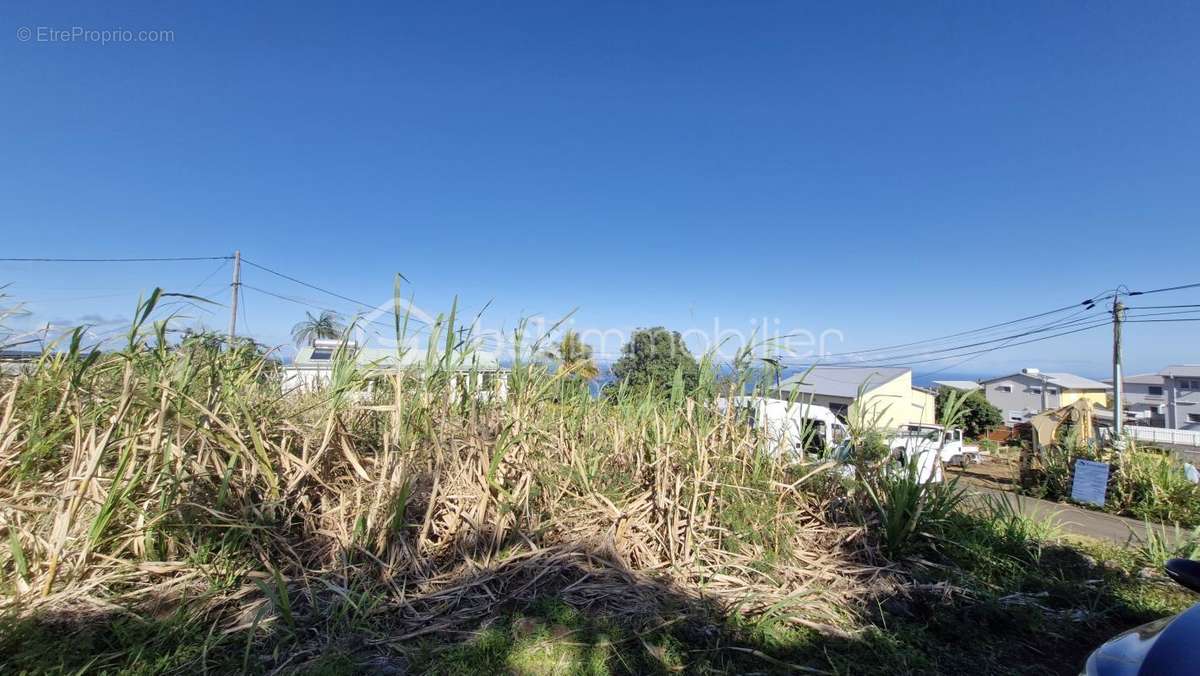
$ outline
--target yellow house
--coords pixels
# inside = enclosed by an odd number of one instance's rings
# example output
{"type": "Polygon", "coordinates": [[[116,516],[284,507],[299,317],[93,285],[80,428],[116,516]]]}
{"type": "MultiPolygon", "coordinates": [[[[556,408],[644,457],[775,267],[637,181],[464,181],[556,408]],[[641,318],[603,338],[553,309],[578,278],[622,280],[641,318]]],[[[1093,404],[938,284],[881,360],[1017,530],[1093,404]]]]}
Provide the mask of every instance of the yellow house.
{"type": "Polygon", "coordinates": [[[889,368],[816,366],[796,374],[781,383],[778,394],[782,399],[796,395],[796,400],[827,407],[844,419],[849,420],[854,414],[879,427],[888,429],[911,423],[933,423],[935,415],[934,393],[927,389],[912,386],[911,370],[906,368],[889,368]],[[851,411],[851,404],[855,405],[855,412],[851,411]]]}
{"type": "Polygon", "coordinates": [[[925,424],[936,424],[936,391],[914,385],[912,388],[912,400],[913,413],[909,422],[925,424]]]}

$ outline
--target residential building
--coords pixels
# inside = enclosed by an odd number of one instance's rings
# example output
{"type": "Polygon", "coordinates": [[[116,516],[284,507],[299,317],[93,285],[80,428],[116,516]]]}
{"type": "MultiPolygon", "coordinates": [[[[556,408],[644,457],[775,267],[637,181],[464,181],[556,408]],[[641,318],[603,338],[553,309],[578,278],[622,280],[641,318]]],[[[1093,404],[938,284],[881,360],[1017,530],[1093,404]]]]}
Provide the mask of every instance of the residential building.
{"type": "Polygon", "coordinates": [[[1159,372],[1163,379],[1163,389],[1166,399],[1164,403],[1165,427],[1183,430],[1200,430],[1200,365],[1192,364],[1190,365],[1171,365],[1159,372]]]}
{"type": "Polygon", "coordinates": [[[981,389],[981,385],[977,381],[954,380],[938,380],[933,382],[934,387],[944,387],[967,392],[981,389]]]}
{"type": "Polygon", "coordinates": [[[911,402],[912,411],[909,422],[920,424],[936,424],[936,390],[913,385],[911,402]]]}
{"type": "Polygon", "coordinates": [[[1021,372],[980,381],[985,395],[989,402],[1001,410],[1007,424],[1029,421],[1032,416],[1044,410],[1050,410],[1069,405],[1080,399],[1087,399],[1100,406],[1106,406],[1110,385],[1106,383],[1069,373],[1045,372],[1032,368],[1025,368],[1021,372]]]}
{"type": "MultiPolygon", "coordinates": [[[[1123,407],[1128,415],[1133,415],[1136,420],[1136,424],[1155,427],[1166,427],[1166,408],[1165,377],[1157,373],[1129,375],[1123,378],[1123,407]]],[[[1105,383],[1111,384],[1111,379],[1105,379],[1105,383]]]]}
{"type": "MultiPolygon", "coordinates": [[[[336,340],[318,340],[300,350],[291,364],[284,367],[282,389],[286,393],[315,391],[329,385],[333,374],[334,359],[341,342],[336,340]]],[[[482,392],[493,392],[502,397],[506,395],[508,383],[508,369],[502,368],[497,357],[491,353],[475,351],[454,356],[452,368],[455,372],[452,388],[466,387],[482,392]]],[[[395,373],[398,369],[396,349],[390,348],[357,347],[356,343],[348,343],[346,349],[353,351],[356,365],[367,373],[367,392],[371,391],[375,380],[395,373]]],[[[399,370],[418,370],[426,364],[428,353],[420,349],[408,349],[399,365],[399,370]]]]}
{"type": "Polygon", "coordinates": [[[38,351],[16,350],[0,350],[0,375],[9,375],[13,376],[29,372],[37,361],[43,354],[38,351]]]}
{"type": "Polygon", "coordinates": [[[778,395],[783,399],[796,395],[796,400],[827,407],[844,420],[850,418],[850,406],[857,403],[860,411],[882,428],[893,428],[910,423],[932,424],[935,419],[934,393],[930,390],[913,386],[911,370],[906,368],[885,368],[817,366],[789,377],[780,384],[778,395]]]}

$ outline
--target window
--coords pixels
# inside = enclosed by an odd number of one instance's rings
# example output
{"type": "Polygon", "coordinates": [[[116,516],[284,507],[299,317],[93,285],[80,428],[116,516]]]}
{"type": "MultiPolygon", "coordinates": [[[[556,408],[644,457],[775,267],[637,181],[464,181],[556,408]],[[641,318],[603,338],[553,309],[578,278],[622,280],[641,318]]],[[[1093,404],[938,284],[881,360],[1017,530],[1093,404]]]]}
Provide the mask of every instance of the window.
{"type": "Polygon", "coordinates": [[[1162,386],[1152,386],[1154,385],[1148,387],[1148,395],[1155,396],[1161,396],[1164,394],[1164,390],[1162,386]]]}
{"type": "Polygon", "coordinates": [[[314,349],[311,355],[310,359],[314,361],[327,361],[331,359],[332,354],[332,350],[328,349],[314,349]]]}
{"type": "Polygon", "coordinates": [[[1187,416],[1189,423],[1200,423],[1200,413],[1189,413],[1187,416]]]}
{"type": "Polygon", "coordinates": [[[1200,390],[1200,380],[1178,380],[1178,388],[1186,390],[1200,390]]]}
{"type": "Polygon", "coordinates": [[[1031,393],[1036,394],[1041,394],[1042,390],[1041,388],[1036,386],[1031,386],[1028,391],[1031,393]]]}
{"type": "Polygon", "coordinates": [[[1160,413],[1160,407],[1158,406],[1150,406],[1149,408],[1149,412],[1153,415],[1159,415],[1160,413]]]}
{"type": "Polygon", "coordinates": [[[996,391],[1003,392],[1011,392],[1012,390],[1011,385],[996,385],[996,391]]]}
{"type": "Polygon", "coordinates": [[[1053,387],[1047,387],[1045,391],[1049,394],[1054,394],[1054,395],[1058,394],[1058,389],[1053,387]]]}

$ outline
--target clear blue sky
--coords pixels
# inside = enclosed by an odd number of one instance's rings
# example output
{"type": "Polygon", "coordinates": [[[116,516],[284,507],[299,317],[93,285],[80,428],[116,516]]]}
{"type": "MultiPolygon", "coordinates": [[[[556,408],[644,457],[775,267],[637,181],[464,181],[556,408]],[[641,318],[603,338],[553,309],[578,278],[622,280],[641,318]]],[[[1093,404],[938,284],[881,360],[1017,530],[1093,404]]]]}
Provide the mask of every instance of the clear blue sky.
{"type": "MultiPolygon", "coordinates": [[[[510,326],[523,314],[561,315],[578,306],[577,327],[620,328],[661,324],[677,329],[748,328],[754,318],[779,318],[781,327],[842,330],[846,349],[921,339],[1063,305],[1120,284],[1144,288],[1200,281],[1200,85],[1200,5],[1179,3],[730,3],[712,6],[597,3],[363,4],[332,6],[91,2],[6,4],[0,41],[0,226],[3,256],[207,256],[241,250],[253,260],[372,303],[389,297],[393,272],[405,273],[422,308],[444,309],[456,293],[472,311],[491,299],[490,324],[510,326]],[[21,42],[19,27],[174,30],[171,44],[21,42]]],[[[43,320],[128,317],[136,290],[157,284],[186,292],[215,271],[216,263],[118,266],[0,265],[0,279],[43,320]]],[[[1100,331],[991,354],[970,364],[971,371],[1035,365],[1101,375],[1109,355],[1100,331]]],[[[1133,371],[1199,359],[1196,323],[1130,326],[1127,359],[1133,371]]],[[[281,342],[303,308],[247,291],[248,327],[264,340],[281,342]]],[[[314,300],[320,295],[249,269],[247,283],[314,300]]],[[[1200,293],[1180,292],[1161,302],[1200,302],[1200,293]]],[[[226,269],[200,288],[221,294],[226,269]]]]}

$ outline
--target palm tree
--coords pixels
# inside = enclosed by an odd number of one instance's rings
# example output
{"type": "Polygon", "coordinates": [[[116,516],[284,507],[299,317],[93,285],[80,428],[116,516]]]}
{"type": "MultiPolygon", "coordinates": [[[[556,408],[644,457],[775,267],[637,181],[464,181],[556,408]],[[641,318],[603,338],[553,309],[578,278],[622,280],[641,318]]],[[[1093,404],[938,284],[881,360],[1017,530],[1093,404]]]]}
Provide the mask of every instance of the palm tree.
{"type": "Polygon", "coordinates": [[[335,339],[341,337],[345,330],[340,317],[337,313],[331,310],[323,310],[318,317],[306,311],[306,320],[299,322],[293,326],[291,332],[293,339],[298,346],[320,339],[335,339]]]}
{"type": "Polygon", "coordinates": [[[558,344],[548,351],[548,356],[557,362],[560,368],[569,370],[574,376],[590,381],[599,375],[599,370],[592,358],[592,348],[581,340],[578,334],[573,331],[567,331],[558,344]]]}

